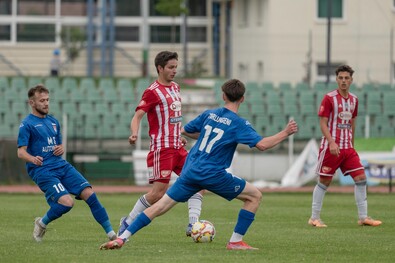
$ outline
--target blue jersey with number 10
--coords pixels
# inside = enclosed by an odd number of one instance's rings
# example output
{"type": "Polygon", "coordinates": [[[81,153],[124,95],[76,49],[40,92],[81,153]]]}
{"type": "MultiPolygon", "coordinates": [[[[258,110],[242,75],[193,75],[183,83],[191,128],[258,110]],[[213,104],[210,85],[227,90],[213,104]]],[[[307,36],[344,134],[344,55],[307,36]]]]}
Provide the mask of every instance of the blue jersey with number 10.
{"type": "Polygon", "coordinates": [[[249,122],[226,108],[218,108],[211,110],[207,110],[196,118],[187,124],[184,128],[186,132],[191,133],[200,132],[200,135],[196,143],[189,152],[187,159],[182,171],[182,175],[195,177],[202,179],[203,177],[208,178],[224,173],[227,168],[231,165],[234,153],[238,144],[245,144],[252,148],[263,138],[254,130],[249,122]]]}

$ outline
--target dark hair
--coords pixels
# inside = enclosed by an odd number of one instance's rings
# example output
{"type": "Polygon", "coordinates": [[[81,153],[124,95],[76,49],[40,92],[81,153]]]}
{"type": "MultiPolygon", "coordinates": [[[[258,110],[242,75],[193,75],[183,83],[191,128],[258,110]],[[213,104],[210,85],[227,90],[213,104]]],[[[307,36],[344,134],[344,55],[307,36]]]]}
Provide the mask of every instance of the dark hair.
{"type": "Polygon", "coordinates": [[[229,101],[234,102],[239,100],[244,96],[245,90],[245,86],[240,80],[236,79],[233,79],[226,81],[222,86],[221,88],[224,93],[229,100],[229,101]]]}
{"type": "Polygon", "coordinates": [[[349,72],[351,77],[352,76],[353,76],[354,71],[350,66],[346,65],[341,65],[336,69],[335,74],[336,72],[336,76],[338,76],[339,72],[349,72]]]}
{"type": "Polygon", "coordinates": [[[166,51],[162,51],[156,55],[154,63],[155,63],[155,67],[158,73],[159,73],[158,66],[160,66],[164,68],[169,60],[175,59],[178,60],[178,54],[175,52],[166,51]]]}
{"type": "Polygon", "coordinates": [[[41,93],[45,93],[49,94],[49,90],[43,85],[41,84],[39,84],[29,89],[28,93],[28,97],[29,99],[33,98],[36,92],[41,93]]]}

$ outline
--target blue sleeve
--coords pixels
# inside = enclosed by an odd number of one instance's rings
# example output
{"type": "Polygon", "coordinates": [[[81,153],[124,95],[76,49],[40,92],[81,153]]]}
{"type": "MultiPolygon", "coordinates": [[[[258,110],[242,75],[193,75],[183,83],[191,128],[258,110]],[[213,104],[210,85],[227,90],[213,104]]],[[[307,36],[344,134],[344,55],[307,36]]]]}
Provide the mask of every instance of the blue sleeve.
{"type": "Polygon", "coordinates": [[[192,133],[201,132],[202,126],[205,119],[206,112],[204,112],[194,119],[188,123],[184,126],[184,130],[189,133],[192,133]]]}
{"type": "Polygon", "coordinates": [[[240,126],[240,130],[236,134],[238,143],[247,145],[251,148],[255,147],[256,145],[263,137],[256,132],[249,122],[243,119],[241,119],[242,121],[239,126],[240,126]]]}
{"type": "Polygon", "coordinates": [[[23,122],[20,124],[18,136],[17,145],[18,148],[24,146],[28,146],[29,141],[30,137],[30,130],[28,125],[23,122]]]}

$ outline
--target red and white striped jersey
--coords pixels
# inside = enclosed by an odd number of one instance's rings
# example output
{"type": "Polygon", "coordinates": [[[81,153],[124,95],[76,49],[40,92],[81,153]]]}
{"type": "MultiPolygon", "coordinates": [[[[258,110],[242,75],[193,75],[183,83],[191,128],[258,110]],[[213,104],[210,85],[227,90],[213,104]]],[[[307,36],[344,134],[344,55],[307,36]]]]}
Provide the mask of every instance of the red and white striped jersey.
{"type": "Polygon", "coordinates": [[[149,135],[151,139],[150,144],[150,151],[154,151],[163,148],[173,148],[178,149],[182,146],[181,139],[182,114],[181,107],[180,86],[174,82],[169,86],[165,86],[156,81],[154,81],[143,93],[142,98],[139,104],[136,108],[136,111],[140,109],[144,110],[146,112],[149,126],[149,135]]]}
{"type": "MultiPolygon", "coordinates": [[[[338,145],[340,149],[346,149],[353,148],[352,141],[352,136],[353,136],[351,123],[353,118],[357,117],[358,109],[358,99],[356,95],[349,93],[348,99],[341,96],[337,89],[326,94],[323,99],[317,116],[328,118],[328,125],[329,131],[332,137],[338,145]]],[[[321,148],[328,148],[328,143],[327,139],[323,135],[321,142],[321,148]]]]}

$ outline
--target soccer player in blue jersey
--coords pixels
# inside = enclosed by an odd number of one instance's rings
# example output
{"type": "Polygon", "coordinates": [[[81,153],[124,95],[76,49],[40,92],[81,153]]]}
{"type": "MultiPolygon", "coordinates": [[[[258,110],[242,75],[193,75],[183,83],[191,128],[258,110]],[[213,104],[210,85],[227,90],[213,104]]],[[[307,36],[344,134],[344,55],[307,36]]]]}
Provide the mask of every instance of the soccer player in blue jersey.
{"type": "Polygon", "coordinates": [[[240,104],[244,101],[245,86],[241,81],[233,79],[223,83],[222,90],[225,103],[224,107],[206,111],[183,127],[183,134],[189,137],[197,139],[196,143],[190,151],[179,178],[160,200],[140,214],[124,233],[115,240],[102,244],[99,249],[118,249],[122,247],[127,239],[141,229],[151,223],[154,218],[163,214],[179,202],[185,202],[193,195],[202,189],[206,189],[230,201],[235,198],[243,201],[243,206],[239,213],[237,222],[232,235],[226,247],[229,250],[249,250],[256,249],[243,241],[243,237],[253,221],[261,200],[261,192],[254,186],[243,179],[229,173],[225,170],[230,166],[236,148],[239,143],[258,148],[261,152],[273,147],[297,131],[298,127],[295,121],[291,120],[284,129],[275,135],[263,138],[254,130],[249,122],[237,115],[240,104]]]}
{"type": "Polygon", "coordinates": [[[44,216],[35,218],[33,236],[37,242],[41,242],[46,230],[48,224],[71,210],[74,204],[74,200],[70,194],[76,195],[76,199],[82,199],[88,204],[95,219],[103,228],[110,240],[114,240],[116,235],[111,225],[107,212],[98,199],[90,184],[72,165],[62,158],[64,151],[59,121],[49,114],[49,92],[47,88],[42,85],[38,85],[28,90],[28,97],[32,112],[24,119],[20,125],[18,139],[18,157],[26,161],[26,166],[28,174],[37,185],[45,194],[46,200],[50,207],[44,216]]]}

